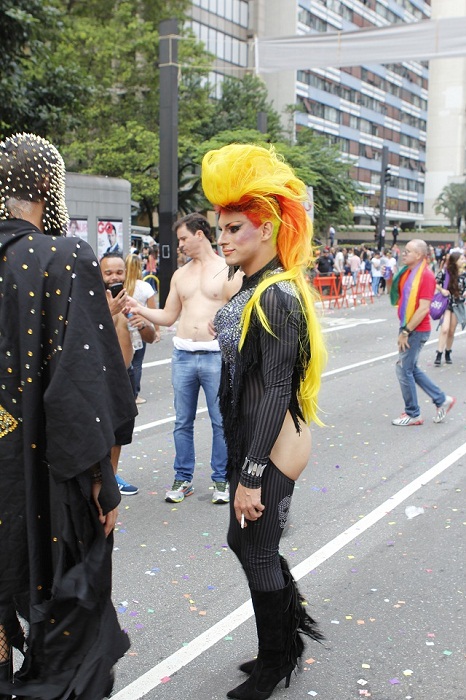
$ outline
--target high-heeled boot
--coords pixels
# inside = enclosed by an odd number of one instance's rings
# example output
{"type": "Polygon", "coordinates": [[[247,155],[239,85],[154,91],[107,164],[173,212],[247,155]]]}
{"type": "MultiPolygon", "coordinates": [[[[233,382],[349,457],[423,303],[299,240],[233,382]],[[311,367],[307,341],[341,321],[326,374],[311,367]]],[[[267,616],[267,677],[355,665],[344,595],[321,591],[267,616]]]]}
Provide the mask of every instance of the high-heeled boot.
{"type": "Polygon", "coordinates": [[[251,591],[259,642],[259,652],[250,676],[244,683],[227,693],[227,697],[239,700],[267,700],[281,680],[286,679],[285,687],[289,686],[292,671],[294,670],[304,649],[304,645],[298,631],[299,630],[319,641],[323,638],[314,621],[305,612],[300,594],[284,559],[282,559],[282,568],[286,583],[285,588],[271,592],[251,591]]]}
{"type": "MultiPolygon", "coordinates": [[[[317,641],[321,642],[324,638],[317,628],[317,624],[307,613],[304,606],[305,601],[303,596],[300,594],[295,581],[292,576],[287,563],[284,557],[280,556],[280,562],[285,581],[293,599],[290,607],[293,612],[296,627],[296,631],[292,635],[294,648],[294,656],[298,659],[301,657],[305,647],[301,635],[304,634],[317,641]]],[[[243,672],[249,674],[253,673],[257,658],[242,663],[238,668],[243,672]]]]}
{"type": "MultiPolygon", "coordinates": [[[[11,682],[13,673],[12,675],[13,670],[12,663],[12,656],[8,660],[0,663],[0,684],[2,681],[7,682],[11,682]]],[[[9,693],[8,695],[0,692],[0,700],[11,700],[12,697],[9,693]]]]}

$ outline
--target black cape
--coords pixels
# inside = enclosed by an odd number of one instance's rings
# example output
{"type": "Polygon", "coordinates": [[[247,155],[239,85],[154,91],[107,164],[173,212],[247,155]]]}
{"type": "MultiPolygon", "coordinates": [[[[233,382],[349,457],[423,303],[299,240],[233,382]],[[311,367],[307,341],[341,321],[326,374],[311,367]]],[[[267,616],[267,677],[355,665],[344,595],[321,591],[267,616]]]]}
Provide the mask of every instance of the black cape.
{"type": "Polygon", "coordinates": [[[0,620],[10,641],[24,652],[22,630],[18,623],[18,612],[29,624],[24,662],[12,687],[0,684],[0,691],[31,698],[99,700],[111,690],[111,668],[129,647],[128,636],[120,629],[111,599],[111,569],[112,535],[106,539],[91,497],[91,467],[99,464],[103,480],[99,501],[105,514],[121,501],[109,457],[115,429],[136,415],[134,399],[108,306],[98,263],[90,246],[80,239],[47,237],[31,224],[21,220],[0,221],[0,479],[0,620]]]}

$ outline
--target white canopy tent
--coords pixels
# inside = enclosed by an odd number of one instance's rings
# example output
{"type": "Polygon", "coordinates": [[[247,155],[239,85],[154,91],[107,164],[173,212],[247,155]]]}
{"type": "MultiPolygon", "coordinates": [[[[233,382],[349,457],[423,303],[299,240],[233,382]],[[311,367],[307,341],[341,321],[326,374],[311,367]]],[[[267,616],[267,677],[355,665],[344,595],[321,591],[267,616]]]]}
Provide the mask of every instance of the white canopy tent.
{"type": "Polygon", "coordinates": [[[450,17],[428,20],[407,24],[399,24],[378,28],[365,28],[353,31],[344,31],[259,39],[255,39],[255,54],[256,72],[265,73],[294,70],[387,63],[399,63],[403,61],[423,61],[438,58],[452,58],[466,55],[466,17],[450,17]]]}

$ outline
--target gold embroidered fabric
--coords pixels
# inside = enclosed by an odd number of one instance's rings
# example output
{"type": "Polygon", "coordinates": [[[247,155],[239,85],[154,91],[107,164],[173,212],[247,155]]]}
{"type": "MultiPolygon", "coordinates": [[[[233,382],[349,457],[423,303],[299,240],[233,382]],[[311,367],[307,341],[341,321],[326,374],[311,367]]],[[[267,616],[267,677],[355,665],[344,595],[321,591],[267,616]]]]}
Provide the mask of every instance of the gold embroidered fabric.
{"type": "Polygon", "coordinates": [[[18,427],[18,423],[16,419],[5,409],[0,404],[0,438],[2,438],[9,433],[14,431],[18,427]]]}

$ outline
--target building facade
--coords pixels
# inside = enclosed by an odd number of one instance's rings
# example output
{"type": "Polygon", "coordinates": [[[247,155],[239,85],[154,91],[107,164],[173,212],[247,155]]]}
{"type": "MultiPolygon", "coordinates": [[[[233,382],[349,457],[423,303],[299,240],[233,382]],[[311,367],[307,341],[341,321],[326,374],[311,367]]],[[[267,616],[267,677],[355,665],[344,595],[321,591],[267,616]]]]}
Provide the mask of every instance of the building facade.
{"type": "MultiPolygon", "coordinates": [[[[430,61],[429,96],[426,158],[427,164],[425,195],[424,225],[434,225],[451,224],[443,215],[435,213],[435,201],[444,187],[452,183],[464,183],[466,179],[466,58],[453,58],[430,61]]],[[[466,17],[466,0],[432,0],[432,14],[433,18],[448,17],[466,17]]]]}
{"type": "MultiPolygon", "coordinates": [[[[287,106],[297,104],[299,108],[295,115],[295,129],[311,128],[339,146],[343,157],[352,162],[352,175],[361,185],[363,201],[354,210],[355,224],[373,225],[379,214],[382,148],[388,146],[389,180],[387,184],[386,215],[387,225],[397,224],[412,226],[423,221],[426,168],[426,147],[429,71],[428,64],[409,61],[391,65],[367,65],[351,67],[278,72],[264,76],[270,100],[277,111],[284,114],[287,106]]],[[[365,27],[381,27],[404,22],[414,22],[431,17],[431,0],[238,0],[193,0],[191,27],[209,51],[217,57],[212,75],[212,81],[220,91],[223,75],[241,75],[255,68],[253,37],[274,37],[361,29],[365,27]]]]}

